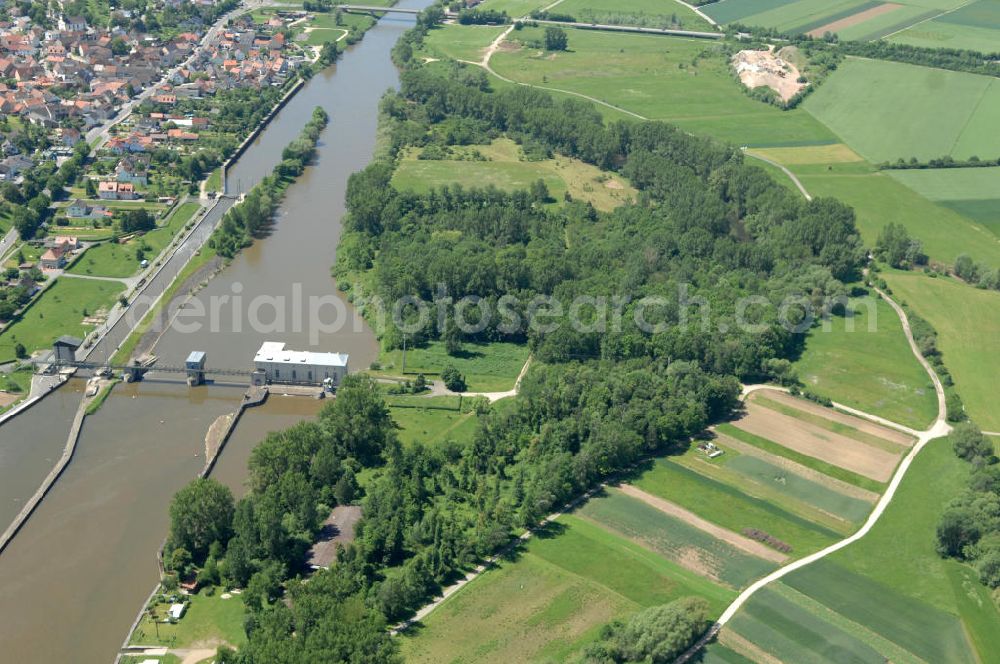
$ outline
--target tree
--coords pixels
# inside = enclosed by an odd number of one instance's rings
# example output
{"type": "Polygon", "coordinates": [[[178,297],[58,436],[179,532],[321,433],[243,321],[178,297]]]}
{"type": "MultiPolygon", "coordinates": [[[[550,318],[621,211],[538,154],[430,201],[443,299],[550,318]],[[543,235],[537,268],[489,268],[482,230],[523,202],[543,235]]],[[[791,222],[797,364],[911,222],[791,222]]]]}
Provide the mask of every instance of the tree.
{"type": "Polygon", "coordinates": [[[564,29],[558,27],[550,26],[545,29],[544,38],[545,49],[549,51],[563,51],[568,49],[568,36],[564,29]]]}
{"type": "Polygon", "coordinates": [[[440,375],[447,389],[454,392],[465,392],[467,388],[466,382],[464,376],[454,366],[450,365],[443,369],[440,375]]]}
{"type": "Polygon", "coordinates": [[[14,345],[15,355],[18,359],[24,359],[28,357],[27,351],[25,347],[22,343],[18,342],[14,345]]]}
{"type": "Polygon", "coordinates": [[[234,501],[232,493],[228,487],[212,479],[199,478],[193,481],[175,495],[170,506],[170,531],[168,549],[183,548],[190,552],[196,564],[203,561],[213,543],[228,541],[232,528],[234,501]]]}
{"type": "Polygon", "coordinates": [[[88,199],[96,198],[98,194],[96,185],[92,178],[85,178],[85,194],[88,199]]]}
{"type": "Polygon", "coordinates": [[[542,204],[550,202],[552,199],[548,188],[544,181],[540,178],[530,184],[530,193],[533,200],[537,203],[542,204]]]}
{"type": "Polygon", "coordinates": [[[922,248],[922,244],[919,240],[911,238],[906,228],[902,224],[890,223],[883,228],[878,237],[875,248],[876,256],[895,268],[906,268],[926,264],[927,257],[922,248]]]}
{"type": "Polygon", "coordinates": [[[640,612],[623,624],[619,620],[604,628],[601,641],[587,648],[584,654],[584,661],[595,664],[611,663],[642,662],[653,664],[666,664],[671,662],[687,648],[705,630],[708,620],[708,604],[703,598],[685,597],[664,605],[651,607],[640,612]]]}
{"type": "Polygon", "coordinates": [[[957,456],[967,461],[973,462],[979,460],[986,460],[993,456],[994,452],[993,445],[974,423],[966,421],[956,425],[951,435],[954,451],[957,456]]]}

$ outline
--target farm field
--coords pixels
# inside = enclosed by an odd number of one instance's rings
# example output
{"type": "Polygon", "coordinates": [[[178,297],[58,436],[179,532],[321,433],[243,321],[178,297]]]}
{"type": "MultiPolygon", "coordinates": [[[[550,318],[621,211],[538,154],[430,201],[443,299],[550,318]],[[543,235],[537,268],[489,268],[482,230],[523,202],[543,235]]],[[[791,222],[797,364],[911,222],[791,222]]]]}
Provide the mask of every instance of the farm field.
{"type": "Polygon", "coordinates": [[[962,0],[902,0],[892,3],[861,0],[726,0],[701,7],[704,12],[720,23],[739,23],[745,25],[775,28],[788,33],[814,33],[820,36],[827,31],[836,33],[845,39],[874,39],[934,16],[962,4],[962,0]]]}
{"type": "Polygon", "coordinates": [[[745,494],[742,489],[710,478],[695,472],[669,459],[658,459],[652,468],[632,483],[640,489],[674,503],[704,519],[736,533],[748,528],[765,532],[790,546],[792,555],[797,557],[821,548],[840,538],[840,534],[797,516],[780,506],[745,494]]]}
{"type": "MultiPolygon", "coordinates": [[[[785,407],[777,400],[778,396],[770,394],[763,396],[755,394],[749,400],[744,417],[734,423],[736,427],[751,434],[778,442],[802,454],[813,457],[876,481],[887,482],[907,447],[871,435],[861,430],[830,420],[823,421],[822,417],[785,407]]],[[[830,410],[831,417],[837,414],[830,410]]]]}
{"type": "Polygon", "coordinates": [[[21,319],[15,322],[0,335],[0,359],[9,360],[15,359],[15,344],[22,343],[29,353],[39,349],[50,348],[53,341],[61,335],[84,337],[93,327],[81,323],[85,316],[94,314],[101,310],[109,310],[115,303],[116,299],[124,289],[122,284],[114,282],[67,278],[60,278],[25,311],[21,319]]]}
{"type": "Polygon", "coordinates": [[[956,388],[970,417],[985,430],[1000,431],[1000,415],[997,411],[994,397],[996,377],[1000,371],[1000,293],[977,289],[953,279],[944,277],[932,278],[922,274],[893,271],[883,275],[897,298],[909,304],[916,313],[927,320],[938,332],[938,346],[942,353],[945,364],[954,377],[956,388]]]}
{"type": "Polygon", "coordinates": [[[769,641],[755,640],[769,654],[780,657],[790,638],[800,645],[800,654],[794,661],[840,661],[823,649],[842,643],[843,632],[851,635],[893,662],[945,661],[968,662],[985,660],[1000,647],[1000,615],[985,589],[972,579],[973,570],[955,561],[940,559],[934,548],[934,530],[946,504],[964,485],[969,468],[955,456],[947,439],[933,441],[919,454],[884,515],[866,537],[852,545],[790,575],[768,589],[767,593],[749,602],[720,637],[721,643],[730,644],[730,631],[750,640],[767,634],[769,641]],[[791,602],[799,606],[799,612],[791,623],[780,606],[791,602]],[[786,601],[774,600],[778,594],[786,601]]]}
{"type": "Polygon", "coordinates": [[[589,520],[610,531],[660,554],[687,569],[735,589],[743,588],[752,581],[775,569],[775,563],[744,551],[714,536],[617,489],[610,489],[602,496],[588,501],[575,512],[576,516],[589,520]]]}
{"type": "MultiPolygon", "coordinates": [[[[741,145],[770,146],[817,145],[839,142],[835,135],[803,109],[785,111],[749,98],[733,78],[720,45],[700,40],[641,35],[626,35],[583,30],[568,30],[570,51],[551,55],[528,47],[499,50],[491,60],[491,65],[498,74],[516,81],[547,88],[573,91],[616,105],[651,119],[666,120],[694,133],[705,134],[741,145]]],[[[541,39],[541,28],[526,28],[513,34],[511,38],[528,41],[541,39]]]]}
{"type": "Polygon", "coordinates": [[[948,208],[982,225],[1000,238],[1000,166],[989,168],[971,168],[904,170],[895,170],[889,172],[893,178],[930,200],[941,206],[948,208]]]}
{"type": "Polygon", "coordinates": [[[873,246],[884,226],[890,223],[902,223],[912,236],[921,240],[924,250],[932,261],[951,265],[959,254],[968,253],[976,260],[1000,267],[1000,240],[984,226],[957,211],[960,207],[937,204],[925,198],[886,172],[873,170],[865,164],[834,164],[829,167],[799,166],[790,167],[813,196],[834,196],[855,208],[858,227],[867,246],[873,246]]]}
{"type": "Polygon", "coordinates": [[[990,77],[892,62],[849,58],[804,102],[804,107],[856,151],[874,163],[914,157],[924,160],[947,155],[963,160],[977,154],[1000,154],[1000,137],[992,123],[1000,109],[1000,85],[990,77]]]}
{"type": "Polygon", "coordinates": [[[489,145],[455,146],[451,148],[456,157],[477,155],[480,160],[462,159],[420,160],[418,150],[410,150],[403,157],[393,177],[393,185],[398,189],[422,191],[458,183],[466,188],[492,185],[503,190],[527,189],[539,179],[546,183],[552,200],[561,202],[567,192],[576,200],[590,201],[599,210],[610,210],[637,196],[637,192],[621,176],[608,174],[593,166],[577,160],[559,156],[541,161],[522,160],[521,148],[511,139],[498,139],[489,145]]]}
{"type": "MultiPolygon", "coordinates": [[[[468,391],[490,392],[511,390],[530,353],[526,345],[499,342],[487,344],[465,343],[460,353],[455,356],[448,355],[443,342],[433,341],[424,346],[406,349],[406,376],[412,378],[423,372],[428,380],[435,379],[443,369],[450,365],[454,366],[466,379],[468,391]]],[[[398,349],[391,351],[383,351],[380,357],[381,370],[385,375],[399,376],[402,372],[402,351],[398,349]]]]}
{"type": "Polygon", "coordinates": [[[850,316],[832,316],[828,327],[815,327],[809,332],[802,355],[795,364],[800,380],[813,392],[844,404],[920,430],[929,425],[937,415],[937,401],[929,377],[913,355],[897,316],[888,304],[875,295],[850,301],[850,316]]]}
{"type": "Polygon", "coordinates": [[[456,662],[571,661],[586,643],[596,638],[601,626],[612,619],[628,616],[645,607],[663,604],[683,596],[701,596],[708,600],[716,615],[736,593],[698,576],[637,545],[576,516],[563,516],[550,526],[551,530],[529,540],[515,560],[502,562],[448,599],[421,624],[401,639],[402,652],[407,662],[456,662]]]}
{"type": "Polygon", "coordinates": [[[108,242],[89,248],[67,271],[73,274],[120,278],[132,276],[141,269],[136,254],[137,249],[144,248],[144,257],[152,263],[164,248],[166,248],[200,208],[198,202],[186,202],[175,210],[164,225],[135,238],[124,244],[108,242]]]}
{"type": "Polygon", "coordinates": [[[955,10],[937,17],[932,20],[911,27],[892,36],[891,41],[929,48],[950,48],[975,50],[988,53],[1000,51],[1000,2],[996,0],[976,0],[955,10]]]}

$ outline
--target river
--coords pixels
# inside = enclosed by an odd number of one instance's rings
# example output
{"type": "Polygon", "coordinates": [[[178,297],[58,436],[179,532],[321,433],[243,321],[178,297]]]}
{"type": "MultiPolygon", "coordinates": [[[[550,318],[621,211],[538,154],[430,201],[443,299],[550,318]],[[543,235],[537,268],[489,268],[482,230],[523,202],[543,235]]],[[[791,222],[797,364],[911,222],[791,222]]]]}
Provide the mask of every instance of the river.
{"type": "MultiPolygon", "coordinates": [[[[0,660],[15,662],[111,662],[130,623],[157,579],[155,553],[166,533],[169,497],[197,474],[204,462],[204,436],[213,419],[236,408],[244,389],[217,385],[192,389],[153,373],[143,383],[118,386],[97,414],[86,419],[73,462],[0,558],[0,660]]],[[[389,56],[393,44],[413,23],[413,18],[387,16],[344,55],[338,65],[314,76],[277,116],[229,172],[229,191],[245,190],[279,162],[281,149],[296,136],[316,105],[324,106],[332,120],[320,139],[317,160],[288,191],[271,234],[241,254],[196,297],[206,310],[223,296],[231,298],[216,320],[184,320],[188,324],[201,322],[200,330],[167,329],[153,350],[164,364],[179,364],[191,350],[207,351],[209,366],[250,370],[253,354],[263,340],[284,341],[293,349],[350,353],[350,369],[366,369],[378,354],[376,338],[346,302],[324,308],[322,320],[329,323],[338,307],[349,322],[340,331],[311,336],[308,321],[309,297],[339,297],[330,275],[341,228],[347,177],[369,163],[374,150],[379,98],[399,81],[389,56]],[[286,298],[284,316],[275,316],[276,307],[254,297],[286,298]],[[232,296],[241,296],[244,307],[232,307],[232,296]],[[301,316],[291,300],[302,301],[301,316]]],[[[79,397],[77,384],[72,382],[0,428],[0,517],[13,512],[59,454],[79,397]]],[[[246,412],[212,474],[241,493],[249,451],[268,432],[316,414],[322,403],[301,397],[272,396],[266,405],[246,412]]],[[[421,8],[430,0],[404,0],[399,6],[421,8]]]]}

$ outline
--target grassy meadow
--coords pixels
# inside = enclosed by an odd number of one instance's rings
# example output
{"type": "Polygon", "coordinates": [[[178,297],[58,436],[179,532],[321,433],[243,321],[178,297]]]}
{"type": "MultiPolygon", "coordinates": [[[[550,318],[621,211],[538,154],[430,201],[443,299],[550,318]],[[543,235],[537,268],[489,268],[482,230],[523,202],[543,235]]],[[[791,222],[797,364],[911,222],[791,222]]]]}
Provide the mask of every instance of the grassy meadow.
{"type": "Polygon", "coordinates": [[[811,391],[852,407],[876,414],[919,430],[930,424],[937,415],[937,401],[930,379],[911,351],[898,317],[888,304],[876,297],[851,300],[850,316],[832,316],[827,327],[815,327],[808,333],[804,351],[795,364],[800,379],[811,391]]]}
{"type": "Polygon", "coordinates": [[[939,205],[961,214],[991,231],[997,238],[996,242],[1000,244],[1000,166],[989,168],[971,168],[900,170],[889,171],[892,177],[921,195],[939,205]]]}
{"type": "MultiPolygon", "coordinates": [[[[486,344],[465,343],[461,352],[454,356],[448,355],[443,342],[433,341],[424,346],[407,348],[405,374],[408,378],[415,378],[417,374],[424,373],[428,380],[436,379],[442,370],[451,364],[465,376],[468,391],[487,392],[496,392],[512,390],[519,374],[528,358],[530,352],[526,345],[499,342],[486,344]]],[[[385,375],[399,376],[403,374],[402,351],[398,349],[391,351],[383,351],[380,357],[381,370],[385,375]]]]}
{"type": "Polygon", "coordinates": [[[885,272],[884,277],[898,299],[908,303],[916,313],[927,320],[938,332],[938,347],[942,352],[944,361],[955,380],[956,389],[962,398],[968,415],[985,430],[1000,431],[1000,415],[997,411],[995,399],[996,377],[1000,371],[1000,292],[976,289],[957,280],[945,277],[932,278],[923,274],[897,272],[885,272]]]}
{"type": "Polygon", "coordinates": [[[487,47],[501,34],[506,30],[508,26],[468,25],[453,23],[434,27],[425,37],[423,49],[419,52],[418,57],[438,59],[448,58],[470,62],[480,62],[487,47]]]}
{"type": "MultiPolygon", "coordinates": [[[[801,108],[785,111],[749,98],[730,74],[728,62],[717,44],[702,40],[646,35],[629,35],[582,30],[569,30],[569,51],[553,54],[526,46],[513,50],[501,50],[490,59],[493,69],[503,76],[522,83],[577,92],[621,107],[650,119],[666,120],[694,133],[705,134],[741,145],[770,146],[837,143],[836,136],[801,108]]],[[[511,39],[527,42],[541,39],[542,28],[526,28],[511,35],[511,39]]]]}
{"type": "Polygon", "coordinates": [[[393,177],[393,184],[397,189],[421,192],[457,183],[467,188],[491,185],[509,191],[527,189],[540,178],[546,184],[553,202],[561,202],[567,193],[575,200],[589,201],[597,209],[607,211],[637,197],[637,191],[620,176],[610,174],[582,161],[557,155],[552,158],[539,161],[529,161],[524,158],[520,146],[510,139],[499,139],[488,145],[451,146],[455,158],[436,160],[419,160],[420,150],[409,150],[403,156],[393,177]]]}
{"type": "Polygon", "coordinates": [[[996,132],[995,119],[1000,111],[1000,84],[991,77],[893,62],[849,58],[803,103],[805,108],[856,151],[874,163],[914,157],[925,160],[948,155],[961,159],[981,154],[990,155],[1000,154],[1000,133],[996,132]]]}
{"type": "Polygon", "coordinates": [[[433,445],[448,441],[463,443],[471,442],[476,430],[478,416],[466,409],[460,410],[459,398],[448,396],[440,397],[387,395],[386,399],[392,419],[396,422],[398,439],[404,444],[418,442],[429,445],[433,445]]]}
{"type": "MultiPolygon", "coordinates": [[[[181,619],[174,624],[153,624],[148,614],[144,616],[131,636],[131,643],[146,645],[164,645],[173,648],[185,648],[196,647],[207,642],[224,643],[237,647],[244,645],[247,640],[243,627],[245,612],[243,602],[239,595],[233,595],[225,599],[221,597],[223,590],[216,588],[210,596],[205,589],[190,597],[191,604],[181,619]]],[[[166,616],[170,603],[156,605],[157,616],[162,621],[166,616]]]]}
{"type": "Polygon", "coordinates": [[[577,21],[585,23],[608,23],[617,20],[625,24],[652,27],[670,27],[676,25],[673,20],[678,21],[680,29],[704,31],[715,30],[710,23],[680,3],[667,4],[659,0],[629,0],[625,2],[618,0],[563,0],[552,11],[573,16],[577,21]]]}

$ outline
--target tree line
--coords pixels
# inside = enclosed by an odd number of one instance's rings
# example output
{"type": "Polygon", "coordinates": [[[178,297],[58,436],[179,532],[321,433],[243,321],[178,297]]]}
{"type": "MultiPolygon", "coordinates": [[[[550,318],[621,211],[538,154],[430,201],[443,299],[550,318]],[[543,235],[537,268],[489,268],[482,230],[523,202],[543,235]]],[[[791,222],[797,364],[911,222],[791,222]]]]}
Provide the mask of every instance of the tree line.
{"type": "Polygon", "coordinates": [[[235,205],[226,212],[219,227],[215,231],[208,243],[220,256],[231,258],[243,248],[253,244],[253,239],[264,233],[270,225],[274,213],[290,181],[299,176],[315,154],[315,149],[321,132],[328,122],[328,114],[320,107],[315,107],[311,118],[304,126],[299,136],[283,149],[281,162],[248,193],[243,200],[235,205]]]}

